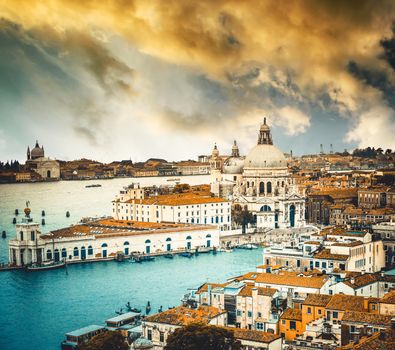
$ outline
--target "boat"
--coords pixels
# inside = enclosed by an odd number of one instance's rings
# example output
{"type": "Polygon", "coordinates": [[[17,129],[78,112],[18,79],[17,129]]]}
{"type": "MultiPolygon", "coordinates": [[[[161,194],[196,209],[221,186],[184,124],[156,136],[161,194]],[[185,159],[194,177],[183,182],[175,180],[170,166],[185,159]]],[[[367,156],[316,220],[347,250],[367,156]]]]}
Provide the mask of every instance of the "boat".
{"type": "Polygon", "coordinates": [[[179,181],[182,179],[178,178],[170,178],[166,180],[169,182],[174,181],[179,181]]]}
{"type": "Polygon", "coordinates": [[[144,261],[151,261],[155,260],[155,258],[151,256],[141,256],[141,260],[144,261]]]}
{"type": "Polygon", "coordinates": [[[174,254],[170,253],[166,254],[163,256],[168,259],[173,259],[174,258],[174,254]]]}
{"type": "Polygon", "coordinates": [[[220,248],[216,251],[220,252],[224,252],[228,253],[233,252],[233,250],[229,248],[220,248]]]}
{"type": "Polygon", "coordinates": [[[193,253],[188,251],[186,252],[184,252],[180,254],[180,255],[184,257],[191,258],[193,255],[193,253]]]}
{"type": "Polygon", "coordinates": [[[251,244],[243,244],[245,245],[241,245],[237,248],[244,249],[249,249],[249,250],[253,249],[257,249],[258,247],[258,246],[251,244]]]}
{"type": "Polygon", "coordinates": [[[213,248],[209,247],[202,246],[197,248],[196,249],[196,253],[209,253],[212,249],[213,248]]]}
{"type": "Polygon", "coordinates": [[[51,261],[47,261],[49,262],[44,262],[40,264],[32,264],[28,266],[27,265],[27,270],[30,271],[37,271],[54,269],[61,268],[65,267],[66,263],[65,261],[57,261],[59,262],[51,261]]]}
{"type": "Polygon", "coordinates": [[[100,184],[93,184],[89,185],[86,185],[85,188],[91,188],[98,187],[102,187],[102,185],[100,184]]]}

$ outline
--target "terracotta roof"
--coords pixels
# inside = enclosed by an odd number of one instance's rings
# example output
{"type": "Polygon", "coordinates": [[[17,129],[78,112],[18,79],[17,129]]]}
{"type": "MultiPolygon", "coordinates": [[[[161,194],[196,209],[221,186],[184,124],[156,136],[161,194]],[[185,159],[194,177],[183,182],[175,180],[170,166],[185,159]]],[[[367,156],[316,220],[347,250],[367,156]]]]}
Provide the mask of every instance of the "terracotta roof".
{"type": "Polygon", "coordinates": [[[302,321],[302,311],[301,309],[297,309],[287,308],[281,316],[280,318],[283,319],[294,320],[298,321],[302,321]]]}
{"type": "Polygon", "coordinates": [[[356,276],[351,279],[346,280],[342,283],[344,283],[352,288],[357,289],[364,286],[374,283],[378,281],[389,282],[395,283],[395,276],[386,275],[382,276],[381,275],[380,273],[363,273],[365,274],[360,274],[356,276]]]}
{"type": "Polygon", "coordinates": [[[187,324],[199,322],[208,324],[210,320],[221,314],[227,312],[211,306],[201,306],[197,309],[193,309],[181,306],[147,317],[145,321],[149,322],[162,323],[180,326],[189,325],[187,324]]]}
{"type": "Polygon", "coordinates": [[[260,273],[256,279],[256,283],[278,285],[296,286],[312,288],[316,288],[318,289],[322,287],[327,280],[327,276],[317,276],[307,277],[287,275],[283,275],[264,273],[260,273]]]}
{"type": "Polygon", "coordinates": [[[330,301],[332,297],[333,296],[328,295],[318,294],[308,294],[307,298],[304,300],[303,305],[316,306],[326,307],[327,305],[330,301]]]}
{"type": "Polygon", "coordinates": [[[322,243],[318,241],[306,241],[308,242],[304,242],[304,244],[308,244],[319,245],[322,243]]]}
{"type": "Polygon", "coordinates": [[[369,337],[363,337],[360,339],[358,344],[353,344],[353,343],[337,348],[337,350],[379,350],[377,349],[386,350],[395,350],[395,340],[394,335],[389,334],[385,339],[380,339],[380,333],[375,333],[369,337]]]}
{"type": "Polygon", "coordinates": [[[212,289],[220,287],[224,287],[226,284],[227,283],[222,284],[214,283],[206,283],[202,285],[195,294],[200,294],[208,291],[208,286],[210,285],[212,289]]]}
{"type": "Polygon", "coordinates": [[[110,237],[119,236],[125,236],[155,234],[169,232],[190,231],[197,230],[212,229],[216,226],[204,225],[198,225],[175,223],[162,223],[132,221],[108,219],[104,219],[71,226],[49,232],[41,236],[42,239],[58,239],[66,237],[77,237],[81,238],[85,236],[110,237]]]}
{"type": "Polygon", "coordinates": [[[354,240],[356,241],[346,242],[343,243],[343,242],[334,243],[333,246],[349,247],[353,247],[361,245],[363,245],[363,242],[358,240],[354,240]]]}
{"type": "Polygon", "coordinates": [[[269,343],[281,337],[280,335],[272,334],[272,333],[255,330],[251,330],[238,328],[230,328],[228,329],[232,330],[236,339],[247,340],[257,342],[265,343],[269,343]]]}
{"type": "Polygon", "coordinates": [[[268,296],[272,297],[277,291],[276,289],[272,288],[254,287],[256,286],[250,285],[246,285],[238,294],[238,296],[248,297],[252,296],[252,292],[254,288],[256,288],[258,292],[258,295],[267,296],[268,296]]]}
{"type": "Polygon", "coordinates": [[[329,249],[324,249],[314,254],[314,258],[319,259],[339,260],[342,261],[347,260],[349,257],[349,255],[339,254],[332,254],[329,249]]]}
{"type": "Polygon", "coordinates": [[[380,303],[391,304],[395,304],[395,290],[392,290],[386,294],[380,299],[380,303]]]}
{"type": "Polygon", "coordinates": [[[343,314],[342,323],[346,322],[355,323],[366,323],[372,325],[378,325],[387,326],[391,325],[391,319],[394,317],[390,315],[385,315],[375,314],[367,312],[347,311],[343,314]]]}
{"type": "Polygon", "coordinates": [[[139,199],[126,201],[126,203],[132,203],[133,201],[137,204],[150,205],[167,205],[171,206],[184,205],[203,204],[210,203],[220,203],[227,202],[225,199],[217,197],[212,197],[206,193],[200,194],[187,192],[185,193],[179,193],[175,194],[163,195],[154,196],[143,199],[139,199]]]}
{"type": "Polygon", "coordinates": [[[364,303],[364,297],[360,296],[345,295],[341,294],[335,294],[337,295],[333,295],[326,307],[326,309],[344,311],[358,311],[362,312],[366,311],[364,303]]]}

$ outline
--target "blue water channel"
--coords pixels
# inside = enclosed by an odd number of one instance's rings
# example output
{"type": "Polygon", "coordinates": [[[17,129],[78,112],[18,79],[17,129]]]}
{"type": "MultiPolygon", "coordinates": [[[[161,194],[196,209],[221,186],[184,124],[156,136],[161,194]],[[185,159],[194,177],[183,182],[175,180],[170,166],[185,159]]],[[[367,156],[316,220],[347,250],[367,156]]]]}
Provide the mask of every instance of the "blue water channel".
{"type": "MultiPolygon", "coordinates": [[[[0,273],[0,350],[24,350],[28,349],[49,350],[59,349],[65,333],[90,324],[101,324],[129,301],[133,305],[143,308],[150,300],[153,313],[162,305],[163,309],[180,304],[180,299],[189,287],[195,287],[207,281],[223,281],[227,278],[249,271],[254,271],[256,266],[262,263],[261,249],[254,250],[236,250],[232,253],[204,254],[191,258],[176,257],[172,259],[160,258],[141,264],[127,262],[119,263],[112,261],[67,266],[67,274],[64,269],[38,272],[10,271],[0,273]]],[[[0,230],[6,229],[8,238],[0,241],[0,261],[7,261],[7,240],[15,235],[12,223],[14,208],[23,209],[25,200],[30,200],[34,218],[40,219],[41,210],[45,209],[47,225],[42,228],[43,232],[77,222],[81,216],[111,214],[111,200],[120,187],[131,182],[130,178],[98,182],[104,185],[100,188],[86,189],[85,185],[91,182],[65,182],[41,184],[0,185],[0,230]],[[65,217],[65,210],[69,210],[73,215],[69,218],[65,217]]],[[[207,176],[187,179],[189,183],[203,183],[207,181],[207,176]]],[[[158,179],[141,179],[147,184],[158,179]]],[[[159,180],[166,184],[165,178],[159,180]]]]}

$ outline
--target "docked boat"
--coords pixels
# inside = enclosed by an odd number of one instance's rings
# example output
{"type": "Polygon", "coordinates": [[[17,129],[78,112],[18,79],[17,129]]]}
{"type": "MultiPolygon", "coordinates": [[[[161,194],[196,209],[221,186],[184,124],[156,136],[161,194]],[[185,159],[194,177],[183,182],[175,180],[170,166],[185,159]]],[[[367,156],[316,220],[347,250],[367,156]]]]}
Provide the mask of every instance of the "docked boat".
{"type": "Polygon", "coordinates": [[[233,249],[227,248],[220,248],[216,251],[220,252],[224,252],[229,253],[233,252],[233,249]]]}
{"type": "Polygon", "coordinates": [[[179,178],[171,178],[166,180],[169,182],[174,181],[176,182],[182,180],[179,178]]]}
{"type": "Polygon", "coordinates": [[[144,261],[151,261],[155,260],[155,258],[151,256],[141,256],[141,260],[144,261]]]}
{"type": "Polygon", "coordinates": [[[174,254],[170,253],[167,254],[163,256],[168,259],[173,259],[174,258],[174,254]]]}
{"type": "Polygon", "coordinates": [[[184,252],[180,254],[180,255],[184,257],[191,258],[193,255],[193,253],[188,251],[186,252],[184,252]]]}
{"type": "Polygon", "coordinates": [[[212,249],[213,248],[209,247],[202,246],[197,248],[196,249],[196,253],[209,253],[212,249]]]}
{"type": "Polygon", "coordinates": [[[59,262],[51,261],[47,261],[49,262],[44,262],[40,264],[34,264],[27,266],[27,270],[30,271],[37,271],[54,269],[61,268],[65,267],[66,263],[65,261],[57,261],[59,262]]]}
{"type": "Polygon", "coordinates": [[[249,250],[253,249],[257,249],[259,247],[253,244],[244,244],[246,245],[242,245],[237,248],[244,249],[249,249],[249,250]]]}
{"type": "Polygon", "coordinates": [[[101,187],[103,186],[100,184],[92,184],[91,185],[87,185],[84,187],[88,188],[101,187]]]}

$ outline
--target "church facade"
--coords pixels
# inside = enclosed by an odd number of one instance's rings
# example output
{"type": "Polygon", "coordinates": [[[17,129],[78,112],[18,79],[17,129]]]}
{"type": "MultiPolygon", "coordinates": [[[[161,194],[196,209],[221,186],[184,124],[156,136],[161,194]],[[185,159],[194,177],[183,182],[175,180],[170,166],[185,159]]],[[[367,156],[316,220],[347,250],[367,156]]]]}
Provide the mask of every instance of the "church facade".
{"type": "Polygon", "coordinates": [[[241,157],[235,141],[232,150],[232,155],[222,162],[219,161],[221,157],[217,148],[214,149],[210,160],[212,169],[211,174],[211,189],[214,194],[231,199],[234,205],[238,204],[252,212],[256,220],[257,227],[268,228],[299,228],[305,226],[305,198],[299,195],[296,186],[291,178],[287,165],[287,160],[283,153],[273,144],[270,128],[266,123],[266,117],[264,122],[260,127],[257,144],[245,157],[241,157]]]}
{"type": "Polygon", "coordinates": [[[42,180],[60,180],[60,166],[58,161],[45,157],[44,147],[39,145],[37,140],[35,146],[30,152],[29,146],[27,149],[27,159],[25,164],[28,170],[34,171],[41,176],[42,180]]]}

